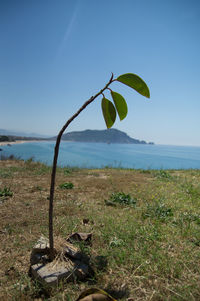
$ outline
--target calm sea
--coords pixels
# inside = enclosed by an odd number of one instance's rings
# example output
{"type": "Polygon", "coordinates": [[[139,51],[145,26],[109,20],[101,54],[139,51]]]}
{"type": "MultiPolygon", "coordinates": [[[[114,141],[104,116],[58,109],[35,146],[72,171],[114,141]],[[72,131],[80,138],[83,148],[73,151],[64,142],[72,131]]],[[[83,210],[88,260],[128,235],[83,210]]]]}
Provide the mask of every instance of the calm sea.
{"type": "MultiPolygon", "coordinates": [[[[61,142],[58,164],[60,166],[76,166],[86,168],[101,168],[106,166],[113,167],[119,167],[141,169],[200,169],[200,147],[178,146],[154,145],[121,144],[88,143],[67,142],[61,142]]],[[[12,154],[23,159],[33,158],[35,161],[39,161],[50,165],[52,164],[54,147],[55,142],[36,142],[32,143],[17,144],[10,146],[0,146],[2,150],[0,154],[8,156],[12,154]]]]}

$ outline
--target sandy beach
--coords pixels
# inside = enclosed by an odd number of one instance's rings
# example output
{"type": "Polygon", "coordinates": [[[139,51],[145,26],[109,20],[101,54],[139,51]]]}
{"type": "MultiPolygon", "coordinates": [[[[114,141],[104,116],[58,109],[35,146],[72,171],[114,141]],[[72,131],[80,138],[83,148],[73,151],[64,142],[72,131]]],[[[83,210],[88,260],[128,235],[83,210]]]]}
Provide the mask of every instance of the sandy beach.
{"type": "Polygon", "coordinates": [[[0,142],[0,146],[8,145],[19,144],[23,143],[36,142],[41,142],[45,140],[39,140],[41,141],[35,140],[16,140],[18,141],[14,141],[8,142],[10,141],[4,142],[0,142]]]}

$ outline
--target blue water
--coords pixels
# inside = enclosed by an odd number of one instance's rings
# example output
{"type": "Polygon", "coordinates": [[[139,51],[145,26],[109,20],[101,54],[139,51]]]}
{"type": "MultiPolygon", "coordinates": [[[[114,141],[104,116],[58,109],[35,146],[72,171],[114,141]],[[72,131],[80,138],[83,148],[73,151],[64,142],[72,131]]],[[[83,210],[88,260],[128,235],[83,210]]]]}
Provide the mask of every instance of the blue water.
{"type": "MultiPolygon", "coordinates": [[[[67,142],[61,142],[58,164],[60,166],[75,166],[87,168],[101,168],[106,166],[113,167],[119,167],[141,169],[200,169],[200,147],[178,146],[154,145],[121,144],[88,143],[67,142]]],[[[36,142],[32,143],[17,144],[10,146],[1,146],[0,148],[4,150],[0,154],[8,156],[12,154],[25,160],[32,157],[35,161],[39,161],[50,165],[52,164],[54,147],[55,142],[36,142]]]]}

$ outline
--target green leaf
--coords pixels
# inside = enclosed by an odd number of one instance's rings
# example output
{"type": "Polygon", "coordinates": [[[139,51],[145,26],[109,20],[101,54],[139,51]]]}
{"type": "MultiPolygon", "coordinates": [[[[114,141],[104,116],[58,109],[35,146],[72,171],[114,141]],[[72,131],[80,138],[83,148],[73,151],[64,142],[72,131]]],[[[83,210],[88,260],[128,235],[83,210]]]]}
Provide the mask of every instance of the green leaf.
{"type": "Polygon", "coordinates": [[[119,93],[112,91],[111,90],[111,94],[116,108],[119,116],[120,120],[123,120],[127,115],[128,110],[126,102],[122,95],[119,94],[119,93]]]}
{"type": "Polygon", "coordinates": [[[115,121],[116,117],[116,111],[114,106],[111,101],[110,101],[104,97],[102,99],[102,110],[104,118],[107,128],[111,128],[115,121]]]}
{"type": "Polygon", "coordinates": [[[134,89],[139,93],[144,96],[148,98],[150,98],[150,94],[149,89],[145,82],[138,76],[136,74],[128,73],[126,74],[124,74],[118,77],[117,80],[118,81],[134,89]]]}

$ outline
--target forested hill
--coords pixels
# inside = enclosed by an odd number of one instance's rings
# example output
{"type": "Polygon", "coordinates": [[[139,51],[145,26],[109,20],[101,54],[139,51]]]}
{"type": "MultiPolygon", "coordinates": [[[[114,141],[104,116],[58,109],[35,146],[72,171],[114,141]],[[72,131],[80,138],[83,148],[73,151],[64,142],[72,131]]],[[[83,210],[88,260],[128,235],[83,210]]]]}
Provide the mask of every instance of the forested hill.
{"type": "MultiPolygon", "coordinates": [[[[116,129],[110,129],[106,130],[94,130],[76,131],[63,134],[62,139],[64,141],[88,142],[93,142],[110,143],[114,143],[135,144],[148,144],[148,143],[142,140],[142,141],[130,137],[125,133],[116,129]]],[[[150,144],[154,144],[151,141],[150,144]]]]}

